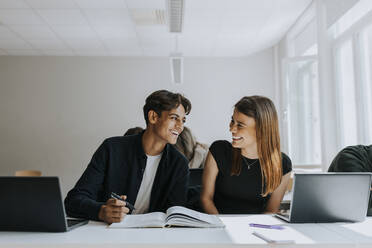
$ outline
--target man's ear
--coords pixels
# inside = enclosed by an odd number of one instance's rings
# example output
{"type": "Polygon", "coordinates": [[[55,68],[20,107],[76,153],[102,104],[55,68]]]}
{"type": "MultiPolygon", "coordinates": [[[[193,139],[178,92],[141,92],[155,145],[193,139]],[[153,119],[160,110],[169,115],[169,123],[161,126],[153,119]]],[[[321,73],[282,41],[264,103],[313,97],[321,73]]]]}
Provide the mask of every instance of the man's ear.
{"type": "Polygon", "coordinates": [[[148,119],[150,124],[155,124],[159,118],[158,114],[153,110],[149,110],[148,115],[148,119]]]}

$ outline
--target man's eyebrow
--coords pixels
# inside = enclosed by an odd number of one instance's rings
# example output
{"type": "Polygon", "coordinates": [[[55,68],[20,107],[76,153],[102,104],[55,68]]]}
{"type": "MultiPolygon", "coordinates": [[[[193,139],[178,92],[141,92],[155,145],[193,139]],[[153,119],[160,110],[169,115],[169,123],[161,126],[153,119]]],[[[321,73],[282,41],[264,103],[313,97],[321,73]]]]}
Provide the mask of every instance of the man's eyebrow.
{"type": "Polygon", "coordinates": [[[180,117],[178,114],[174,113],[170,113],[167,115],[172,116],[172,115],[175,116],[180,117]]]}

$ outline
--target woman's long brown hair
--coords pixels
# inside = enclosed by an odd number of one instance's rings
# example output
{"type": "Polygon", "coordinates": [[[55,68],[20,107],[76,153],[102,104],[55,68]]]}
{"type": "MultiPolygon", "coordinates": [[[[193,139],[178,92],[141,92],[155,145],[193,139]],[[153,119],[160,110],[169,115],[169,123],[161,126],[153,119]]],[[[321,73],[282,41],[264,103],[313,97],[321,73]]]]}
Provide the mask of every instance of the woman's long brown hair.
{"type": "MultiPolygon", "coordinates": [[[[262,186],[262,195],[266,196],[271,193],[280,185],[282,177],[282,159],[280,147],[280,142],[278,122],[277,112],[273,103],[270,99],[262,96],[250,96],[248,97],[244,97],[235,104],[235,108],[237,111],[255,119],[256,127],[256,131],[257,149],[259,160],[261,166],[262,186]]],[[[242,160],[241,149],[237,148],[233,148],[232,153],[232,160],[231,175],[239,175],[242,168],[242,160]]]]}

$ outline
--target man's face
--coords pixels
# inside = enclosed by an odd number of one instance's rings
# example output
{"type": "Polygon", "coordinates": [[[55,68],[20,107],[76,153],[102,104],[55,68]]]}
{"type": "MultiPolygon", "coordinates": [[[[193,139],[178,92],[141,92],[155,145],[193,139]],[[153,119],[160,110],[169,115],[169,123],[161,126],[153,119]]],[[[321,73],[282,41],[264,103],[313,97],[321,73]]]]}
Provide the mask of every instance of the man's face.
{"type": "Polygon", "coordinates": [[[185,111],[184,107],[180,104],[178,107],[173,109],[169,111],[164,111],[162,112],[160,117],[157,118],[157,120],[154,125],[154,130],[156,135],[162,140],[166,143],[175,144],[179,135],[183,130],[186,119],[185,115],[185,111]]]}

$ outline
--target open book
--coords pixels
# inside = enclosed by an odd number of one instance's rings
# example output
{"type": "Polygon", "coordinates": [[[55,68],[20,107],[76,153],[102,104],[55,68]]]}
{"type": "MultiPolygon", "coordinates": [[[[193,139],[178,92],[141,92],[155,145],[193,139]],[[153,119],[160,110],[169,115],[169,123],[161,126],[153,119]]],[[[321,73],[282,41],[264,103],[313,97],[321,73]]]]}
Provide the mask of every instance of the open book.
{"type": "Polygon", "coordinates": [[[158,212],[149,213],[145,214],[129,215],[125,216],[123,220],[119,223],[114,223],[109,226],[111,228],[127,228],[150,227],[170,227],[174,226],[183,227],[224,227],[224,225],[218,217],[214,215],[210,215],[202,213],[183,207],[175,206],[167,209],[166,213],[158,212]]]}

